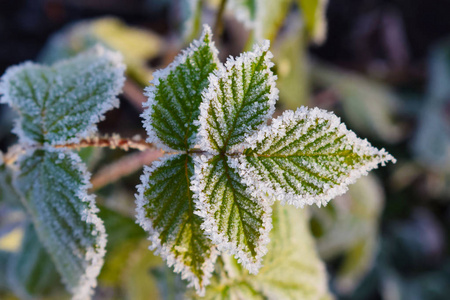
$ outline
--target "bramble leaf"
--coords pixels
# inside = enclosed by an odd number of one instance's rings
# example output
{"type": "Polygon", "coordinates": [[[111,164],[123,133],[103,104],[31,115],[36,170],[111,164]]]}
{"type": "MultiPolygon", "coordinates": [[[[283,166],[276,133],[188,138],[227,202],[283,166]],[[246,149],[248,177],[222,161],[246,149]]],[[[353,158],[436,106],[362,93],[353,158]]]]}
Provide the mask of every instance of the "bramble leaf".
{"type": "Polygon", "coordinates": [[[97,283],[96,279],[103,264],[103,258],[105,253],[106,235],[103,223],[96,214],[98,211],[92,195],[88,195],[87,191],[90,186],[88,174],[78,155],[71,152],[52,149],[45,150],[40,149],[28,153],[18,161],[20,169],[15,181],[15,186],[21,194],[28,212],[31,216],[38,236],[50,255],[67,288],[73,295],[73,299],[85,300],[90,298],[97,283]]]}
{"type": "Polygon", "coordinates": [[[261,46],[255,46],[252,52],[247,52],[236,58],[229,58],[226,64],[209,77],[209,88],[203,92],[204,100],[200,107],[198,143],[203,150],[214,152],[234,151],[240,148],[241,143],[244,137],[260,127],[274,113],[274,106],[278,96],[278,90],[275,86],[276,77],[270,70],[273,64],[270,60],[273,56],[269,50],[269,42],[265,41],[261,46]]]}
{"type": "MultiPolygon", "coordinates": [[[[286,299],[319,300],[332,299],[328,292],[326,271],[324,265],[318,257],[312,237],[308,227],[308,218],[304,211],[281,206],[276,202],[273,208],[273,229],[270,235],[271,242],[268,246],[268,252],[263,261],[263,266],[257,275],[249,275],[232,257],[223,255],[219,261],[224,262],[218,272],[213,275],[211,285],[207,288],[205,297],[201,299],[209,300],[242,299],[255,300],[266,299],[271,300],[286,299]]],[[[201,298],[193,296],[196,300],[201,298]]]]}
{"type": "Polygon", "coordinates": [[[188,279],[200,294],[204,291],[204,287],[208,284],[217,255],[217,251],[200,227],[202,223],[202,219],[194,213],[194,203],[190,186],[190,179],[194,172],[194,164],[191,157],[185,154],[168,156],[164,159],[153,163],[152,167],[145,167],[144,173],[141,177],[142,184],[138,186],[137,205],[137,220],[144,229],[150,233],[150,239],[152,243],[150,249],[156,249],[156,253],[165,259],[169,266],[174,266],[175,272],[181,273],[183,279],[188,279]]]}
{"type": "Polygon", "coordinates": [[[21,142],[33,144],[39,143],[58,144],[69,142],[74,142],[91,134],[96,131],[96,123],[103,119],[104,113],[114,107],[118,107],[119,102],[116,96],[121,90],[124,80],[123,74],[125,67],[122,63],[120,54],[109,51],[99,46],[70,59],[59,62],[50,67],[27,62],[23,64],[9,68],[0,80],[0,94],[3,94],[0,102],[8,104],[19,113],[20,118],[13,131],[18,135],[21,142]]]}
{"type": "Polygon", "coordinates": [[[266,253],[266,246],[269,241],[268,236],[271,226],[271,209],[269,203],[259,197],[255,197],[247,192],[247,188],[242,182],[234,167],[230,165],[231,159],[221,156],[217,156],[208,159],[204,156],[196,159],[195,173],[191,189],[195,191],[196,213],[204,219],[202,228],[212,241],[218,246],[219,250],[226,251],[232,254],[252,273],[256,274],[260,268],[262,258],[266,253]]]}
{"type": "Polygon", "coordinates": [[[265,127],[246,139],[248,149],[239,158],[239,173],[243,180],[250,188],[255,196],[275,199],[290,204],[302,207],[306,204],[324,205],[331,199],[346,192],[349,184],[354,183],[356,179],[382,164],[391,161],[395,162],[394,158],[383,149],[379,150],[373,147],[365,140],[360,139],[351,131],[347,130],[344,124],[333,114],[316,108],[312,109],[303,107],[295,111],[287,111],[281,116],[273,121],[271,125],[265,127]]]}
{"type": "Polygon", "coordinates": [[[10,285],[14,292],[22,298],[28,299],[34,296],[40,296],[48,294],[59,287],[60,283],[60,277],[51,258],[44,247],[39,240],[33,225],[30,223],[26,225],[25,233],[19,253],[13,253],[8,264],[8,277],[10,285]]]}
{"type": "Polygon", "coordinates": [[[148,142],[157,144],[164,149],[187,150],[195,145],[198,126],[192,123],[198,118],[200,112],[199,107],[202,100],[202,90],[208,86],[208,77],[217,67],[219,63],[210,28],[205,24],[202,37],[198,40],[194,41],[188,49],[183,51],[166,69],[156,71],[150,86],[146,88],[146,94],[149,98],[145,104],[146,109],[142,115],[144,119],[143,123],[148,133],[148,142]]]}

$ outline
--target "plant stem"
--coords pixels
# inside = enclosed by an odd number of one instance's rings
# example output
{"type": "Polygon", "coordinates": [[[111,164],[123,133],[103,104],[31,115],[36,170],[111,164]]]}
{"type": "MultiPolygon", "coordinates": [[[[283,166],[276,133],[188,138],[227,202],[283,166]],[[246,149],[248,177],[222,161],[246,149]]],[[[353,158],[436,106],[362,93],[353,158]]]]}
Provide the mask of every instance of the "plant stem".
{"type": "Polygon", "coordinates": [[[227,5],[227,0],[221,0],[221,2],[216,16],[216,20],[214,28],[214,33],[216,36],[217,37],[221,36],[221,35],[223,31],[223,16],[225,11],[226,3],[227,5]]]}
{"type": "Polygon", "coordinates": [[[130,149],[136,149],[142,151],[150,149],[154,150],[158,148],[152,144],[148,143],[143,140],[137,140],[133,139],[123,138],[117,135],[114,135],[110,137],[98,137],[88,138],[80,140],[80,142],[60,145],[55,145],[54,148],[61,148],[76,149],[88,147],[105,147],[113,149],[121,149],[127,151],[130,149]]]}

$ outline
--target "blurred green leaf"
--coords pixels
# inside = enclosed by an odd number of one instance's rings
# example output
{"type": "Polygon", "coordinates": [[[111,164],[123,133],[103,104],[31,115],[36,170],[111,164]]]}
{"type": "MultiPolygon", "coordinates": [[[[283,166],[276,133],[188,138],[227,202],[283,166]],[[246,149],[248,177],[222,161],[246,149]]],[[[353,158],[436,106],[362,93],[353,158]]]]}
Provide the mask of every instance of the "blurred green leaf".
{"type": "Polygon", "coordinates": [[[3,163],[3,157],[0,151],[0,205],[3,203],[9,206],[18,207],[22,206],[19,194],[17,192],[12,184],[12,180],[13,172],[11,168],[3,163]]]}
{"type": "Polygon", "coordinates": [[[134,251],[127,262],[126,270],[124,274],[123,281],[124,289],[126,293],[126,299],[133,300],[140,300],[157,299],[166,300],[160,296],[165,292],[161,293],[158,289],[157,280],[152,274],[152,269],[161,267],[163,264],[162,259],[148,250],[149,242],[145,241],[136,246],[136,251],[134,251]]]}
{"type": "Polygon", "coordinates": [[[275,1],[271,0],[229,0],[228,7],[231,12],[236,16],[236,18],[253,31],[253,40],[247,44],[252,44],[255,42],[260,42],[265,39],[273,41],[276,37],[279,30],[284,23],[286,17],[290,7],[292,0],[279,0],[275,1]]]}
{"type": "Polygon", "coordinates": [[[7,280],[8,276],[7,275],[7,266],[9,261],[11,260],[12,254],[13,253],[1,250],[0,251],[0,293],[3,292],[7,291],[9,287],[8,284],[7,280]]]}
{"type": "MultiPolygon", "coordinates": [[[[431,53],[429,64],[430,76],[430,80],[428,88],[428,95],[426,99],[420,115],[418,129],[412,145],[416,158],[427,167],[450,175],[450,86],[448,83],[450,80],[450,41],[446,41],[435,47],[431,53]]],[[[450,178],[447,182],[449,184],[450,178]]]]}
{"type": "MultiPolygon", "coordinates": [[[[61,283],[61,279],[50,256],[40,242],[32,223],[26,225],[25,234],[21,248],[19,252],[15,254],[11,254],[8,263],[8,279],[11,284],[11,288],[16,294],[22,298],[30,298],[48,295],[55,292],[64,293],[64,287],[61,283]]],[[[69,295],[63,296],[61,293],[62,298],[68,299],[69,295]]]]}
{"type": "Polygon", "coordinates": [[[303,17],[303,23],[308,36],[314,43],[319,44],[323,43],[326,37],[327,31],[326,11],[328,0],[297,0],[298,5],[301,9],[302,19],[303,17]]]}
{"type": "Polygon", "coordinates": [[[100,274],[99,279],[103,284],[114,286],[120,286],[125,272],[126,262],[129,258],[131,254],[136,248],[136,244],[140,243],[141,240],[145,239],[145,233],[143,229],[135,223],[133,219],[122,215],[106,207],[101,207],[99,214],[99,216],[104,222],[108,237],[107,250],[105,258],[105,263],[100,274]]]}
{"type": "Polygon", "coordinates": [[[349,186],[348,193],[336,198],[327,205],[326,209],[311,207],[313,232],[318,232],[317,226],[320,230],[320,234],[318,234],[316,239],[319,252],[322,258],[329,260],[343,255],[343,260],[338,270],[335,284],[341,293],[350,293],[372,266],[375,256],[377,247],[379,219],[383,207],[384,199],[381,184],[374,175],[369,174],[368,176],[360,178],[355,184],[349,186]]]}
{"type": "Polygon", "coordinates": [[[294,110],[301,106],[308,106],[310,101],[310,88],[308,76],[306,50],[306,46],[304,42],[304,36],[302,32],[302,28],[300,22],[290,22],[290,27],[279,38],[273,47],[275,66],[276,64],[277,85],[280,95],[280,101],[286,109],[290,109],[294,110]]]}
{"type": "Polygon", "coordinates": [[[395,120],[399,105],[399,100],[395,94],[386,86],[382,84],[363,77],[357,74],[335,68],[315,61],[311,66],[311,77],[313,82],[334,91],[336,91],[342,104],[345,118],[350,128],[365,135],[374,137],[390,143],[394,143],[400,141],[405,135],[403,127],[395,120]]]}
{"type": "Polygon", "coordinates": [[[99,43],[108,48],[121,52],[124,57],[124,61],[127,66],[127,74],[138,82],[143,85],[147,85],[152,78],[152,70],[147,66],[147,62],[161,53],[163,46],[163,40],[155,34],[149,31],[133,27],[127,25],[119,19],[111,17],[92,19],[91,21],[82,21],[68,26],[57,33],[51,38],[40,55],[39,60],[45,63],[50,64],[62,59],[71,57],[99,43]]]}

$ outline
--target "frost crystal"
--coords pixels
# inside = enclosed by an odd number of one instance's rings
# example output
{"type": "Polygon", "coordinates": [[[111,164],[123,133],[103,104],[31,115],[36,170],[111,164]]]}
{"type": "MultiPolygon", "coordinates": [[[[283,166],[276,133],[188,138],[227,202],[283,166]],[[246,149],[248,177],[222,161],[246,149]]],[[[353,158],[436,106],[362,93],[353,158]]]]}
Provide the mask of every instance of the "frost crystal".
{"type": "Polygon", "coordinates": [[[16,123],[14,130],[22,143],[35,144],[60,144],[68,142],[76,142],[96,131],[96,123],[102,120],[105,112],[119,105],[116,95],[120,92],[125,79],[123,75],[125,67],[122,63],[121,55],[98,46],[73,58],[59,62],[50,67],[36,64],[29,62],[9,68],[0,80],[0,94],[3,94],[0,102],[8,104],[19,113],[20,118],[16,123]]]}
{"type": "Polygon", "coordinates": [[[205,287],[209,282],[209,278],[214,268],[214,263],[218,254],[215,247],[200,228],[202,221],[200,217],[194,214],[194,205],[190,189],[190,178],[195,170],[191,157],[187,155],[173,155],[156,162],[150,167],[145,167],[144,173],[141,177],[142,184],[138,186],[137,202],[137,221],[150,235],[149,239],[152,243],[150,248],[166,260],[169,266],[174,266],[175,272],[181,272],[182,278],[190,281],[190,285],[194,286],[200,294],[204,293],[205,287]]]}
{"type": "Polygon", "coordinates": [[[16,187],[21,194],[25,205],[32,218],[39,238],[45,246],[69,291],[73,294],[73,300],[83,300],[90,299],[97,284],[97,277],[103,265],[107,235],[102,221],[97,215],[98,209],[95,204],[93,195],[88,195],[87,191],[91,186],[89,181],[90,175],[86,170],[79,156],[71,152],[49,148],[45,150],[37,150],[28,152],[19,162],[20,170],[17,175],[15,182],[16,187]],[[61,153],[65,154],[62,159],[61,153]]]}
{"type": "Polygon", "coordinates": [[[209,77],[209,88],[203,92],[203,102],[200,107],[198,143],[202,149],[213,152],[228,151],[234,151],[240,149],[240,144],[244,136],[257,129],[266,122],[275,110],[275,103],[278,97],[278,90],[275,86],[276,75],[275,77],[270,69],[274,64],[270,61],[272,55],[269,50],[269,41],[265,41],[261,46],[256,45],[252,52],[247,52],[236,58],[230,57],[223,68],[221,67],[209,77]]]}
{"type": "Polygon", "coordinates": [[[205,24],[202,38],[194,41],[189,48],[185,50],[165,69],[157,71],[153,74],[154,78],[151,82],[152,85],[146,88],[146,93],[148,100],[143,106],[147,108],[142,115],[144,119],[143,123],[148,133],[148,142],[155,143],[163,149],[187,150],[195,145],[195,140],[198,126],[192,123],[198,118],[200,104],[202,100],[201,93],[208,84],[208,77],[210,73],[217,69],[218,64],[217,51],[212,40],[211,29],[205,24]]]}
{"type": "Polygon", "coordinates": [[[346,192],[349,184],[353,183],[356,179],[382,164],[391,161],[395,162],[394,158],[383,149],[379,150],[373,147],[365,140],[360,139],[351,131],[346,128],[334,114],[316,108],[310,109],[303,107],[295,111],[287,111],[281,116],[273,121],[270,126],[266,126],[245,139],[247,149],[239,159],[239,173],[254,195],[279,200],[286,203],[302,207],[306,204],[326,205],[329,200],[346,192]]]}

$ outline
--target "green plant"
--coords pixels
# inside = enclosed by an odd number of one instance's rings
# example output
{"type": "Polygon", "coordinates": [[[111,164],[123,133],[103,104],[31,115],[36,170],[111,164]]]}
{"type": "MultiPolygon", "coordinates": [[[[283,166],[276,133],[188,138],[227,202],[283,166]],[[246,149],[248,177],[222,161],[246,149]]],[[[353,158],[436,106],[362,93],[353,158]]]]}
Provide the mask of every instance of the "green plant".
{"type": "Polygon", "coordinates": [[[278,94],[268,42],[264,42],[236,58],[230,58],[223,66],[218,59],[210,28],[205,25],[202,37],[185,50],[166,69],[155,72],[146,93],[149,99],[142,114],[148,135],[147,143],[120,139],[91,137],[106,111],[118,105],[116,97],[124,82],[124,67],[117,53],[98,47],[74,58],[48,67],[27,63],[9,69],[2,78],[0,86],[1,102],[9,104],[19,115],[14,131],[19,137],[19,145],[0,159],[1,177],[14,178],[4,182],[20,200],[28,213],[38,236],[74,299],[86,299],[92,296],[105,254],[106,236],[93,196],[88,194],[90,176],[80,158],[72,149],[87,146],[135,147],[139,149],[159,147],[168,155],[144,169],[137,195],[137,221],[150,235],[151,247],[202,295],[212,298],[231,296],[280,299],[280,297],[322,299],[327,297],[325,273],[308,232],[305,214],[279,206],[275,201],[300,207],[313,204],[326,205],[330,199],[345,192],[348,185],[380,164],[396,160],[383,149],[378,150],[346,128],[334,114],[318,109],[299,108],[295,111],[287,111],[267,125],[274,112],[278,94]],[[219,253],[224,255],[215,266],[219,253]],[[270,244],[270,234],[277,243],[270,244]],[[301,248],[301,257],[295,252],[301,248]],[[205,290],[211,280],[211,289],[205,290]]]}

